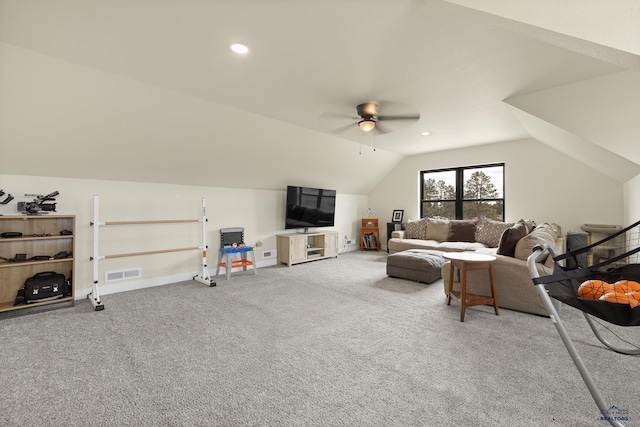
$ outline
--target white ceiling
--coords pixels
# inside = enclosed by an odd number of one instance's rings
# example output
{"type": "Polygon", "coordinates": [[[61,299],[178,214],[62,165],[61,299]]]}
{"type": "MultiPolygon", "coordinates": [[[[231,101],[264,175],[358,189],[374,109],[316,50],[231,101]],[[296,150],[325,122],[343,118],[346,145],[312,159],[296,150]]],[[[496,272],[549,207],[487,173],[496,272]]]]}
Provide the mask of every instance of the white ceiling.
{"type": "MultiPolygon", "coordinates": [[[[640,100],[640,32],[637,28],[640,8],[633,0],[573,2],[541,1],[338,0],[322,1],[300,0],[136,0],[0,0],[0,41],[7,46],[5,59],[17,57],[25,51],[208,102],[207,111],[224,110],[224,124],[260,125],[260,134],[300,137],[290,126],[307,130],[308,137],[332,149],[331,159],[324,153],[311,153],[337,181],[359,182],[343,189],[347,192],[366,192],[381,176],[361,177],[362,169],[349,167],[350,153],[375,145],[381,159],[378,170],[385,173],[405,155],[534,137],[550,145],[563,133],[542,131],[551,124],[569,133],[573,149],[582,142],[604,148],[624,172],[614,178],[624,182],[639,173],[640,153],[625,141],[638,141],[640,126],[632,121],[640,100]],[[389,124],[390,133],[375,136],[360,133],[355,124],[355,105],[365,101],[380,101],[380,114],[420,113],[420,121],[409,126],[402,122],[389,124]],[[594,109],[604,123],[580,123],[581,109],[596,102],[589,95],[603,80],[616,82],[620,75],[625,85],[610,84],[612,106],[619,95],[624,97],[626,116],[609,109],[594,109]],[[231,42],[247,43],[251,52],[243,58],[229,51],[231,42]],[[626,128],[621,142],[611,141],[610,130],[626,128]],[[568,94],[558,112],[557,93],[568,94]],[[331,131],[351,123],[352,127],[337,135],[331,131]],[[580,83],[577,93],[564,89],[580,83]],[[420,131],[431,131],[428,137],[421,136],[420,131]],[[609,115],[617,117],[609,126],[609,115]],[[346,118],[332,118],[335,112],[346,118]],[[545,100],[554,104],[545,109],[545,100]],[[537,120],[526,119],[532,113],[537,120]]],[[[258,185],[248,182],[202,179],[187,161],[183,170],[172,179],[179,182],[280,188],[281,182],[258,185]]],[[[175,164],[175,151],[156,149],[154,161],[175,164]]],[[[110,178],[95,165],[84,173],[90,178],[110,178]]],[[[168,175],[148,173],[145,180],[162,182],[168,175]]],[[[248,145],[235,151],[228,146],[230,156],[247,155],[248,145]]],[[[13,107],[5,103],[5,126],[13,107]]],[[[16,139],[17,130],[0,135],[16,139]]],[[[291,145],[278,147],[291,156],[291,145]]],[[[192,152],[207,148],[184,145],[192,152]]],[[[24,173],[3,164],[9,173],[24,173]]],[[[122,177],[134,179],[136,175],[123,172],[122,177]]],[[[65,138],[73,140],[73,130],[65,138]]]]}

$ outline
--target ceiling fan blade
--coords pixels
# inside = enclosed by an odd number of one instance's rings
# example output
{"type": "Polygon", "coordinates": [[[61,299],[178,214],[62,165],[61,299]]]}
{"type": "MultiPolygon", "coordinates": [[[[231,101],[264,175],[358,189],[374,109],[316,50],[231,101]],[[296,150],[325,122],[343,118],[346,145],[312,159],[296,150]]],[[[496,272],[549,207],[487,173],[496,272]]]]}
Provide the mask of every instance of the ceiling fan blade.
{"type": "Polygon", "coordinates": [[[350,123],[348,124],[335,129],[329,130],[329,132],[336,134],[341,134],[347,131],[356,126],[354,123],[350,123]]]}
{"type": "Polygon", "coordinates": [[[382,115],[378,116],[377,115],[377,120],[382,120],[386,121],[395,120],[412,120],[416,121],[419,120],[420,116],[419,114],[415,115],[397,116],[382,115]]]}
{"type": "Polygon", "coordinates": [[[342,113],[330,112],[324,112],[319,115],[320,118],[329,119],[346,119],[357,120],[358,118],[359,117],[355,117],[351,114],[342,113]]]}
{"type": "Polygon", "coordinates": [[[376,124],[375,130],[377,134],[385,134],[391,132],[391,129],[387,126],[378,122],[376,124]]]}

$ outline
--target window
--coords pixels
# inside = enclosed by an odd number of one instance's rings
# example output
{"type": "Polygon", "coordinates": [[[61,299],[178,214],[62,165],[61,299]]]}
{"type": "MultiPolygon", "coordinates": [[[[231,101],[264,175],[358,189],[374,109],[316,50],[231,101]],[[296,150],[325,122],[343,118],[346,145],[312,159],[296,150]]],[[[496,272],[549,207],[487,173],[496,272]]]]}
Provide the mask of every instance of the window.
{"type": "Polygon", "coordinates": [[[438,216],[453,219],[476,219],[483,216],[500,221],[504,221],[504,163],[488,165],[421,171],[420,175],[421,179],[421,218],[438,216]]]}

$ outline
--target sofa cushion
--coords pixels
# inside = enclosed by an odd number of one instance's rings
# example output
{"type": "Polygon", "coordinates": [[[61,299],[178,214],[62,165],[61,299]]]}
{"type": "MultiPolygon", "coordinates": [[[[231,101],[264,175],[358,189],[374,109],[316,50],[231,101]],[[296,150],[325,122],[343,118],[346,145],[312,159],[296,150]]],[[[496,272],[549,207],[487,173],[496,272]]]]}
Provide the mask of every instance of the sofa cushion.
{"type": "Polygon", "coordinates": [[[497,254],[513,257],[515,252],[516,245],[518,241],[527,235],[527,227],[524,221],[520,221],[513,226],[505,230],[501,236],[497,251],[497,254]]]}
{"type": "Polygon", "coordinates": [[[427,223],[425,239],[430,240],[436,240],[440,242],[448,241],[447,240],[449,233],[449,227],[450,221],[446,219],[427,218],[427,223]]]}
{"type": "Polygon", "coordinates": [[[485,248],[487,247],[484,244],[476,242],[441,242],[435,246],[435,249],[442,251],[449,252],[455,252],[474,251],[485,248]]]}
{"type": "MultiPolygon", "coordinates": [[[[538,245],[543,246],[549,246],[554,247],[557,236],[551,227],[548,224],[544,223],[538,226],[530,233],[519,240],[516,245],[514,255],[517,259],[526,260],[533,251],[533,248],[538,245]]],[[[538,259],[537,262],[544,262],[544,259],[538,259]]]]}
{"type": "Polygon", "coordinates": [[[450,223],[448,236],[446,241],[455,242],[476,242],[475,234],[476,235],[477,222],[474,220],[451,220],[450,223]]]}
{"type": "Polygon", "coordinates": [[[405,238],[414,239],[425,239],[425,235],[426,231],[427,223],[426,219],[422,219],[414,220],[408,220],[406,224],[405,231],[405,238]]]}
{"type": "Polygon", "coordinates": [[[507,229],[513,227],[516,223],[508,223],[497,221],[484,217],[482,217],[479,222],[476,234],[476,241],[484,244],[490,247],[498,247],[502,233],[507,229]]]}
{"type": "Polygon", "coordinates": [[[388,243],[388,248],[390,253],[393,253],[403,251],[410,249],[435,249],[440,242],[432,240],[414,239],[410,239],[392,238],[388,243]]]}

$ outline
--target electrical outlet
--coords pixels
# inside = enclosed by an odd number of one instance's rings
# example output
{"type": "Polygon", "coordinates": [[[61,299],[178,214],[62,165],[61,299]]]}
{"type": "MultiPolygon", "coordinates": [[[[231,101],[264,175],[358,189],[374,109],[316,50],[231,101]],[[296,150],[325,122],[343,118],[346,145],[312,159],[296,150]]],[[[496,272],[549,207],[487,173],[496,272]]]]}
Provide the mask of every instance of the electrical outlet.
{"type": "Polygon", "coordinates": [[[347,239],[347,245],[349,245],[353,244],[353,240],[349,239],[347,239]]]}

